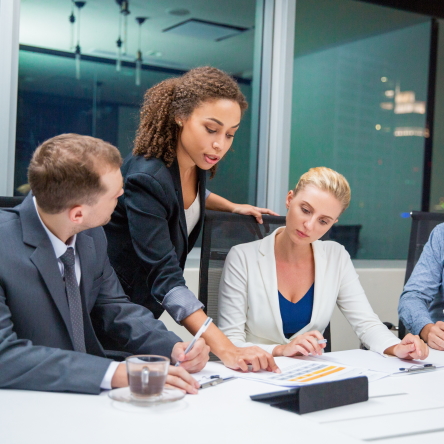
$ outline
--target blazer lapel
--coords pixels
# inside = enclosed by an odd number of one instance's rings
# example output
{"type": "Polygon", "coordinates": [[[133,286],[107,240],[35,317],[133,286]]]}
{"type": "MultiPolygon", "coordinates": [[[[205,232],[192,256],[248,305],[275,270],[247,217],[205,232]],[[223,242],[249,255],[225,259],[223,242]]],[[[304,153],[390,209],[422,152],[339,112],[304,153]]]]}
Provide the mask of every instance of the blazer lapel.
{"type": "Polygon", "coordinates": [[[287,341],[283,333],[283,326],[279,303],[275,253],[274,254],[275,239],[277,232],[282,228],[277,228],[273,233],[262,240],[259,249],[259,266],[264,286],[270,306],[272,315],[281,337],[281,341],[287,341]]]}
{"type": "Polygon", "coordinates": [[[206,171],[205,171],[197,167],[199,189],[198,194],[199,194],[200,208],[200,214],[198,222],[190,234],[188,241],[189,241],[188,248],[188,253],[192,249],[200,233],[203,223],[205,215],[205,206],[206,198],[205,200],[206,188],[206,171]]]}
{"type": "Polygon", "coordinates": [[[80,291],[84,304],[84,310],[86,306],[87,312],[83,314],[89,314],[93,306],[95,301],[89,300],[88,295],[90,294],[94,276],[92,271],[95,267],[96,261],[96,256],[92,238],[84,233],[78,233],[76,241],[76,251],[79,256],[81,270],[80,291]]]}
{"type": "MultiPolygon", "coordinates": [[[[185,245],[188,246],[188,236],[184,209],[184,205],[181,185],[180,178],[180,172],[178,162],[176,158],[169,169],[173,182],[180,209],[179,219],[179,223],[182,235],[184,237],[185,245]]],[[[188,248],[186,246],[185,251],[188,251],[188,248]]]]}
{"type": "Polygon", "coordinates": [[[30,260],[34,263],[47,287],[49,293],[61,315],[72,342],[73,338],[72,328],[68,304],[64,284],[52,245],[39,219],[32,199],[32,195],[30,193],[20,207],[20,218],[22,226],[24,243],[36,248],[31,255],[30,260]]]}
{"type": "Polygon", "coordinates": [[[314,324],[314,320],[318,319],[319,313],[322,308],[322,295],[324,291],[324,277],[327,264],[325,253],[323,248],[322,241],[316,241],[312,243],[315,266],[315,275],[314,296],[313,309],[311,319],[309,324],[301,331],[304,332],[312,330],[314,324]]]}
{"type": "Polygon", "coordinates": [[[84,326],[85,342],[87,353],[99,356],[105,356],[104,352],[97,338],[91,318],[90,314],[95,304],[96,300],[90,297],[95,275],[93,271],[96,267],[97,262],[96,257],[96,252],[93,239],[87,234],[82,232],[77,235],[76,244],[76,251],[79,256],[81,271],[80,290],[82,302],[84,326]]]}

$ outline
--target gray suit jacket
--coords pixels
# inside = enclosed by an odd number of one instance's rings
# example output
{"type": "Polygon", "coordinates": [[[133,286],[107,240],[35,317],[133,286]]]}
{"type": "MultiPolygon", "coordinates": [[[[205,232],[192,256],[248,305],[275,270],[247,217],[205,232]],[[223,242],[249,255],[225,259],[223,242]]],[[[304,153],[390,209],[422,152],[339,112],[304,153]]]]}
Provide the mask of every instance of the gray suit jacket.
{"type": "Polygon", "coordinates": [[[158,354],[170,357],[173,345],[181,340],[174,333],[167,331],[162,322],[155,320],[151,312],[145,308],[130,302],[125,294],[108,260],[106,238],[102,228],[94,228],[78,234],[76,242],[76,250],[79,256],[82,272],[80,287],[84,318],[84,325],[87,354],[73,351],[72,329],[64,284],[52,245],[38,217],[30,194],[22,204],[12,209],[0,211],[0,388],[96,393],[100,393],[100,384],[111,361],[105,357],[103,343],[134,354],[158,354]]]}

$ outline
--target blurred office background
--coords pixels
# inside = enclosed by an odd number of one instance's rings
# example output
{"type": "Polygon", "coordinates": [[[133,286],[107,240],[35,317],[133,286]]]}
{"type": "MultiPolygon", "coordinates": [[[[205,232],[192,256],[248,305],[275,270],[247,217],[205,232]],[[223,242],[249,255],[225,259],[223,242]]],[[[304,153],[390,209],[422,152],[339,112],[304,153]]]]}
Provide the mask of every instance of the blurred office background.
{"type": "MultiPolygon", "coordinates": [[[[116,145],[124,156],[131,151],[144,93],[149,87],[166,78],[179,75],[196,66],[213,65],[234,75],[251,105],[234,140],[233,148],[221,163],[217,176],[208,185],[209,189],[234,201],[268,206],[282,212],[285,190],[293,188],[299,176],[312,166],[328,166],[344,174],[352,186],[352,204],[340,221],[340,225],[361,226],[358,249],[355,256],[359,259],[406,259],[411,210],[444,211],[444,179],[440,172],[444,165],[444,55],[443,20],[431,0],[429,10],[418,10],[415,2],[404,2],[404,10],[393,8],[390,1],[322,0],[275,1],[267,0],[160,0],[89,0],[85,2],[66,0],[13,0],[20,4],[19,21],[18,85],[12,190],[15,195],[24,190],[27,166],[33,150],[45,139],[64,132],[74,132],[102,138],[116,145]],[[277,28],[278,3],[293,6],[285,24],[292,33],[285,46],[291,50],[291,63],[287,62],[287,82],[278,93],[273,89],[276,82],[276,39],[284,34],[277,28]],[[270,116],[269,106],[278,106],[284,100],[281,116],[270,116]],[[137,73],[136,57],[141,50],[141,72],[137,73]],[[276,127],[283,134],[271,141],[276,127]],[[116,40],[123,40],[119,55],[116,40]],[[276,170],[282,183],[276,187],[276,170]],[[81,56],[76,62],[76,45],[81,56]],[[135,18],[147,18],[141,25],[135,18]],[[278,163],[273,174],[273,161],[278,163]]],[[[1,9],[7,0],[0,0],[1,9]]]]}

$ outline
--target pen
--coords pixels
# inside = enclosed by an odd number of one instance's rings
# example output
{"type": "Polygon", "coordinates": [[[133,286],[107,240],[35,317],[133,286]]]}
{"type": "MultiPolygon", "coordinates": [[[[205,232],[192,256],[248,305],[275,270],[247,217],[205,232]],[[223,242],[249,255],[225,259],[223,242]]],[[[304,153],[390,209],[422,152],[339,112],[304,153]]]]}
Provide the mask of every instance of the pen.
{"type": "Polygon", "coordinates": [[[211,376],[210,379],[210,381],[202,383],[200,386],[200,389],[202,389],[214,386],[225,382],[230,381],[235,379],[235,377],[222,378],[218,377],[211,376]]]}
{"type": "MultiPolygon", "coordinates": [[[[184,353],[185,355],[190,351],[191,351],[194,346],[196,342],[206,330],[210,324],[213,320],[211,317],[208,317],[204,323],[198,331],[193,339],[186,349],[184,353]]],[[[175,365],[176,367],[180,365],[180,364],[179,360],[175,365]]]]}
{"type": "Polygon", "coordinates": [[[411,367],[407,368],[399,368],[400,371],[407,372],[414,372],[419,371],[436,369],[436,366],[432,364],[424,364],[423,366],[419,365],[415,365],[411,367]]]}
{"type": "MultiPolygon", "coordinates": [[[[328,340],[324,338],[325,339],[319,340],[317,340],[317,343],[320,344],[325,344],[329,341],[328,340]]],[[[310,356],[313,354],[309,353],[309,357],[310,356]]]]}

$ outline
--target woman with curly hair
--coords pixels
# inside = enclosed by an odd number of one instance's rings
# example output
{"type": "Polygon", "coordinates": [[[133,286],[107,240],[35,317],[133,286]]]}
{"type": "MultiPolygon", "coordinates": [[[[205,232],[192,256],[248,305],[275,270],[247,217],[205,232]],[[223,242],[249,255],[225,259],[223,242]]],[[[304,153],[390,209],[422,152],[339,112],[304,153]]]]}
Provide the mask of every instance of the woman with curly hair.
{"type": "MultiPolygon", "coordinates": [[[[186,287],[183,272],[187,255],[193,247],[201,229],[205,209],[253,215],[261,222],[263,213],[276,214],[269,210],[248,205],[235,204],[206,190],[206,173],[209,169],[213,177],[218,163],[230,148],[247,103],[236,82],[224,72],[212,67],[202,67],[191,70],[179,78],[167,79],[146,91],[133,153],[126,158],[122,167],[124,182],[124,194],[120,197],[110,222],[105,228],[109,244],[108,250],[111,262],[127,295],[135,302],[149,308],[158,319],[164,309],[194,335],[207,318],[202,305],[192,292],[186,287]]],[[[215,325],[211,324],[203,337],[213,352],[229,367],[247,370],[249,363],[254,370],[265,369],[278,371],[272,355],[258,347],[236,348],[215,325]]]]}

